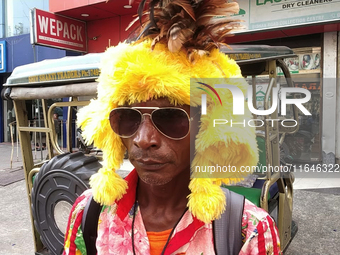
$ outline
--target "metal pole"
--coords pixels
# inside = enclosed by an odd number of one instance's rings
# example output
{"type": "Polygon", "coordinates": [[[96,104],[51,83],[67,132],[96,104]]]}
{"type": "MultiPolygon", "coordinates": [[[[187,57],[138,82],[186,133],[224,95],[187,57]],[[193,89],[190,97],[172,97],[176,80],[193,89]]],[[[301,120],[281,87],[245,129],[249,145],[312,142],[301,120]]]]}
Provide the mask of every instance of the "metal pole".
{"type": "Polygon", "coordinates": [[[16,138],[17,152],[17,163],[19,160],[19,155],[18,157],[19,149],[19,138],[18,134],[19,130],[18,132],[18,127],[17,122],[15,122],[16,126],[16,138]]]}
{"type": "MultiPolygon", "coordinates": [[[[41,127],[40,109],[39,102],[39,98],[37,101],[37,105],[38,121],[38,126],[41,127]]],[[[39,133],[39,144],[41,155],[41,160],[43,160],[42,142],[42,136],[40,131],[39,133]]]]}
{"type": "Polygon", "coordinates": [[[60,130],[61,128],[60,132],[61,130],[61,143],[60,148],[63,149],[64,148],[63,145],[63,139],[64,135],[63,130],[64,123],[63,122],[63,118],[61,121],[61,125],[60,130]]]}
{"type": "MultiPolygon", "coordinates": [[[[30,10],[30,41],[32,45],[34,61],[34,63],[37,62],[36,50],[34,37],[35,37],[34,31],[35,33],[34,26],[34,11],[32,10],[30,10]]],[[[39,103],[39,99],[37,99],[37,108],[36,108],[38,115],[39,127],[41,127],[40,114],[39,103]]],[[[41,153],[41,160],[43,159],[42,146],[42,141],[41,132],[39,132],[39,139],[40,145],[39,145],[41,153]]],[[[35,160],[36,158],[36,131],[35,133],[34,145],[35,151],[35,160]]],[[[35,122],[36,124],[36,121],[35,122]]]]}
{"type": "Polygon", "coordinates": [[[9,124],[10,129],[11,141],[12,147],[11,152],[10,165],[10,169],[12,169],[13,157],[14,141],[13,134],[13,130],[12,126],[13,122],[9,124]]]}
{"type": "Polygon", "coordinates": [[[34,43],[32,46],[33,50],[34,62],[34,63],[37,62],[36,52],[36,48],[34,43]]]}

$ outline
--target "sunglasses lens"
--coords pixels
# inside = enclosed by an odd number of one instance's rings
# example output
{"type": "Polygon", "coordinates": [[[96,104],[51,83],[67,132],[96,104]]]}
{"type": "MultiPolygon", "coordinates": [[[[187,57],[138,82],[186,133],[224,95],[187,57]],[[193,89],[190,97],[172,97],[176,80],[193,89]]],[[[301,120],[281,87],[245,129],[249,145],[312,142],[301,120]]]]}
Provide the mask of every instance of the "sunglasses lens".
{"type": "Polygon", "coordinates": [[[113,131],[120,136],[124,137],[128,137],[133,135],[138,129],[141,123],[142,116],[141,115],[137,110],[131,109],[121,108],[117,108],[113,110],[112,110],[110,114],[110,124],[113,131]]]}
{"type": "Polygon", "coordinates": [[[188,116],[184,110],[173,108],[162,108],[157,110],[152,113],[152,120],[155,125],[159,130],[161,132],[167,136],[173,138],[178,139],[183,138],[188,134],[189,130],[189,120],[188,116]]]}

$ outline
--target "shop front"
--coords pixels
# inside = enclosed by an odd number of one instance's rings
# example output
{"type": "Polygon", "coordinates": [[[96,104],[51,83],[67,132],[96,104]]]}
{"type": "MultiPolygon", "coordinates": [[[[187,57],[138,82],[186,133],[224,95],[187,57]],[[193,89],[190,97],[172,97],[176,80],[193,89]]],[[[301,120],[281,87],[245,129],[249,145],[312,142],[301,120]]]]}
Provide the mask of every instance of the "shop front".
{"type": "MultiPolygon", "coordinates": [[[[46,59],[60,58],[69,55],[78,54],[73,52],[41,46],[36,46],[34,50],[30,42],[30,34],[26,34],[22,35],[14,36],[2,39],[4,43],[3,52],[6,54],[1,63],[5,68],[0,71],[0,82],[1,80],[0,89],[2,89],[2,84],[4,84],[15,67],[26,64],[32,63],[35,61],[40,61],[46,59]]],[[[0,127],[0,142],[6,142],[17,141],[16,126],[16,120],[13,102],[0,99],[0,118],[1,122],[0,127]]],[[[28,107],[27,105],[29,119],[38,121],[36,103],[32,102],[28,107]]]]}
{"type": "MultiPolygon", "coordinates": [[[[253,1],[239,0],[241,10],[238,16],[245,21],[247,29],[239,33],[235,37],[231,38],[230,43],[279,45],[291,47],[297,57],[285,59],[286,64],[289,68],[295,87],[306,89],[311,93],[311,99],[303,105],[312,115],[306,115],[299,110],[299,131],[292,134],[285,134],[285,151],[290,154],[294,163],[321,163],[334,164],[339,157],[339,145],[335,144],[339,136],[338,128],[339,122],[339,115],[336,110],[340,99],[337,79],[339,76],[338,69],[339,48],[338,48],[340,24],[340,2],[336,1],[271,1],[261,0],[253,1]]],[[[285,86],[285,79],[278,79],[279,86],[285,86]]],[[[263,81],[258,86],[260,97],[263,87],[263,81]]],[[[294,95],[298,97],[305,95],[294,95]]]]}

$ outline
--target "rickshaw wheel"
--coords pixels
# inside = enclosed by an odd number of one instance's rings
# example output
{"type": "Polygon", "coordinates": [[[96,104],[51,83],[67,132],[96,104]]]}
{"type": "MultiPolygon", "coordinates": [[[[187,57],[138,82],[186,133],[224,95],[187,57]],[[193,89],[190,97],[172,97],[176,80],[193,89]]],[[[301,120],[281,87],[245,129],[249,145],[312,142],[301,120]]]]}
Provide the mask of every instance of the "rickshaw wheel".
{"type": "Polygon", "coordinates": [[[80,152],[75,153],[69,153],[56,156],[48,162],[44,164],[35,178],[33,185],[31,197],[32,204],[31,205],[35,227],[39,233],[42,242],[49,250],[51,254],[60,255],[63,251],[64,238],[68,220],[69,214],[73,204],[76,200],[85,190],[89,188],[89,178],[98,171],[101,166],[97,158],[90,156],[86,156],[80,152]]]}

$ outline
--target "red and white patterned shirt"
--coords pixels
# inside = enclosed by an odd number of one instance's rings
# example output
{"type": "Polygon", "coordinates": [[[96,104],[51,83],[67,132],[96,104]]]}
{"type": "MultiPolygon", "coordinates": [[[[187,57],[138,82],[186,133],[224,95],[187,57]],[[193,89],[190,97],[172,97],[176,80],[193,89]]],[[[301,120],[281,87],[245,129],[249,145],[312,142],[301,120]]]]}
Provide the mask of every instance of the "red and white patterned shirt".
{"type": "MultiPolygon", "coordinates": [[[[128,182],[128,190],[121,200],[110,206],[105,206],[100,214],[98,226],[98,235],[96,246],[98,255],[125,254],[129,255],[133,253],[131,231],[133,216],[133,212],[136,211],[134,226],[134,245],[135,253],[143,255],[150,254],[150,247],[149,242],[140,211],[138,207],[134,210],[135,194],[138,177],[136,171],[132,171],[125,180],[128,182]]],[[[277,255],[282,254],[280,250],[280,244],[277,228],[273,220],[266,211],[256,206],[246,199],[245,201],[242,223],[242,235],[243,245],[239,255],[277,255]]],[[[174,254],[201,255],[211,255],[215,254],[214,247],[212,223],[205,224],[196,218],[188,211],[186,212],[174,230],[171,238],[166,248],[164,255],[174,254]]],[[[70,216],[65,238],[64,255],[86,255],[86,250],[81,230],[81,220],[85,206],[91,196],[91,190],[87,190],[78,198],[73,207],[70,216]]]]}

